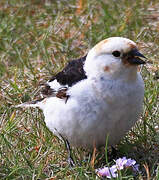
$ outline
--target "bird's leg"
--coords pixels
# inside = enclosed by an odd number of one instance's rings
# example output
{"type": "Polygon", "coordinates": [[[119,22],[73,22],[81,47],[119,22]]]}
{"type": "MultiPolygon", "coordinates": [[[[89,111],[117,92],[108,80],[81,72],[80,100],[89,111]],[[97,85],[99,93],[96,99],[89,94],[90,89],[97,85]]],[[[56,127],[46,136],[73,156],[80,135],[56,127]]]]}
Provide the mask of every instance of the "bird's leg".
{"type": "Polygon", "coordinates": [[[65,141],[65,145],[68,152],[68,162],[71,167],[74,167],[75,165],[75,163],[72,156],[72,151],[69,143],[67,139],[65,141]]]}
{"type": "Polygon", "coordinates": [[[63,141],[64,141],[65,147],[67,149],[68,155],[68,162],[71,167],[74,167],[75,165],[75,163],[72,156],[72,151],[68,140],[63,137],[59,132],[58,134],[63,141]]]}

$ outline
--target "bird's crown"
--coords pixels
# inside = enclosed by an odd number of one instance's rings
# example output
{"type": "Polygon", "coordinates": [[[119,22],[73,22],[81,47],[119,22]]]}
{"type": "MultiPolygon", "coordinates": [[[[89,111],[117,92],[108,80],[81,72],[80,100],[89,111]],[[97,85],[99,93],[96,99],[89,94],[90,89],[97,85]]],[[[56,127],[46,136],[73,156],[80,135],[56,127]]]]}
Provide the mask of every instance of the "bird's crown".
{"type": "Polygon", "coordinates": [[[126,38],[120,37],[112,37],[108,38],[99,42],[93,49],[98,56],[98,54],[107,53],[113,53],[115,51],[119,51],[121,53],[126,53],[130,51],[132,49],[137,48],[136,43],[135,43],[131,40],[126,38]]]}
{"type": "Polygon", "coordinates": [[[138,51],[136,43],[129,39],[121,37],[112,37],[107,39],[103,40],[93,47],[89,52],[86,59],[85,66],[85,70],[88,76],[89,75],[102,74],[106,72],[106,73],[113,74],[117,72],[121,71],[126,68],[127,69],[133,68],[133,69],[137,70],[137,65],[143,64],[146,62],[142,60],[142,58],[146,58],[138,51]]]}

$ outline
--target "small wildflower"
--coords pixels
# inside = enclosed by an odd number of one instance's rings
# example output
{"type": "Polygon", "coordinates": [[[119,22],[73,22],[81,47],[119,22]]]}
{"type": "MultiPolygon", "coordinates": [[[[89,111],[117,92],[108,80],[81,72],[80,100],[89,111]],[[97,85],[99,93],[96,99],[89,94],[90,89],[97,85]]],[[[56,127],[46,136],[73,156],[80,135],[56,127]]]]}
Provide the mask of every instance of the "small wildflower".
{"type": "Polygon", "coordinates": [[[136,161],[130,158],[128,159],[127,160],[127,161],[125,165],[125,167],[127,167],[134,166],[136,163],[136,161]]]}
{"type": "Polygon", "coordinates": [[[101,169],[97,170],[98,175],[102,177],[106,177],[110,179],[110,178],[114,178],[118,176],[117,172],[124,169],[125,168],[133,167],[132,168],[132,170],[135,172],[139,172],[139,164],[136,164],[136,161],[130,158],[128,159],[125,157],[121,158],[120,158],[115,161],[116,164],[111,167],[105,167],[101,169]]]}
{"type": "Polygon", "coordinates": [[[117,177],[116,171],[117,171],[115,164],[114,166],[113,166],[109,168],[110,167],[105,167],[101,169],[100,169],[97,171],[98,175],[102,177],[106,177],[110,179],[110,178],[114,177],[113,178],[117,177]]]}
{"type": "Polygon", "coordinates": [[[118,170],[120,170],[124,169],[125,165],[127,162],[127,161],[126,157],[122,157],[124,158],[120,158],[115,161],[116,162],[116,166],[118,170]]]}
{"type": "Polygon", "coordinates": [[[133,167],[133,171],[136,172],[140,172],[139,169],[139,164],[134,165],[131,167],[133,167]]]}

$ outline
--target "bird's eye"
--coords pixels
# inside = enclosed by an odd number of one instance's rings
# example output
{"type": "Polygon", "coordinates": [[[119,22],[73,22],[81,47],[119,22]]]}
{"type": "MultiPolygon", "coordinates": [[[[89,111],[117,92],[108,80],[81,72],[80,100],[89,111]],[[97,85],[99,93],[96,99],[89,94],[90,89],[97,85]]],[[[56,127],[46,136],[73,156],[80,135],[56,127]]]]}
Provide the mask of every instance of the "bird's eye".
{"type": "Polygon", "coordinates": [[[114,51],[112,52],[113,56],[117,57],[121,57],[120,56],[121,53],[118,51],[114,51]]]}

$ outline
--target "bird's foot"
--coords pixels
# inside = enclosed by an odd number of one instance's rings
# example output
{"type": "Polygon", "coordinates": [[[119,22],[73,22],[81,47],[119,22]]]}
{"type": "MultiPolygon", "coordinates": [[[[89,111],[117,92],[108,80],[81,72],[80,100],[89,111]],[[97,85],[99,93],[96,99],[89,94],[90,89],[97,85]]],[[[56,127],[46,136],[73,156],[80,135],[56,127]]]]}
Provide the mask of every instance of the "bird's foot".
{"type": "Polygon", "coordinates": [[[68,157],[68,163],[71,168],[74,167],[75,167],[75,163],[72,157],[68,157]]]}
{"type": "Polygon", "coordinates": [[[65,147],[68,153],[68,160],[67,158],[68,163],[71,168],[74,167],[75,167],[75,162],[72,156],[72,150],[70,146],[69,141],[66,139],[60,134],[59,135],[63,141],[65,145],[65,147]]]}

